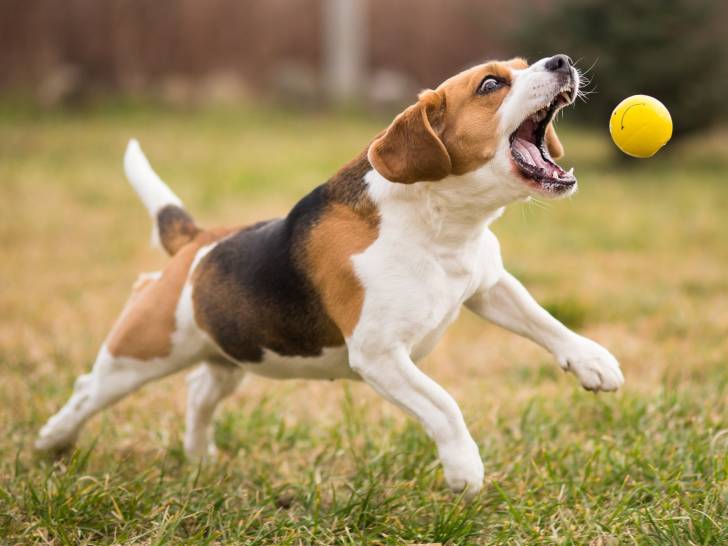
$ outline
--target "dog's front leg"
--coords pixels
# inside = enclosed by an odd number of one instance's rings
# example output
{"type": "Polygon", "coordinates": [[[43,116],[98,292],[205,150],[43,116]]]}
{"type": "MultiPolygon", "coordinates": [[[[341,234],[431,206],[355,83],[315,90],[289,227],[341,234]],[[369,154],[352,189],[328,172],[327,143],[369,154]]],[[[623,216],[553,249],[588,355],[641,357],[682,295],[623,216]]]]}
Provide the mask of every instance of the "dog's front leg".
{"type": "Polygon", "coordinates": [[[464,491],[467,498],[473,497],[481,488],[484,475],[484,470],[479,451],[466,426],[461,412],[456,402],[442,387],[419,370],[403,347],[382,351],[354,349],[350,347],[350,363],[352,368],[382,396],[402,408],[421,422],[429,436],[435,441],[446,480],[450,488],[457,492],[464,491]]]}
{"type": "Polygon", "coordinates": [[[601,345],[570,330],[541,307],[517,279],[504,271],[497,283],[479,290],[466,302],[466,306],[477,314],[507,329],[532,340],[550,351],[562,368],[575,374],[585,389],[595,391],[613,391],[620,387],[624,380],[617,360],[601,345]]]}

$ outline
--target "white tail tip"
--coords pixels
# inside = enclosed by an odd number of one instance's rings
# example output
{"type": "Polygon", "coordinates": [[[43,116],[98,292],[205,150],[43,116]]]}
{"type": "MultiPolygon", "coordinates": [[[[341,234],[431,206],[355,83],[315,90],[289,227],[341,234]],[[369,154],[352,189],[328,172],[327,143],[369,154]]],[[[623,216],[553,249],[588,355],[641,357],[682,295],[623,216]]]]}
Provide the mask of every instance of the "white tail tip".
{"type": "Polygon", "coordinates": [[[167,205],[174,205],[182,207],[182,202],[159,177],[153,170],[136,139],[130,139],[124,157],[124,168],[127,178],[147,209],[150,215],[154,218],[159,210],[167,205]]]}
{"type": "Polygon", "coordinates": [[[175,205],[183,208],[182,202],[152,169],[137,140],[132,138],[128,143],[124,157],[124,168],[126,176],[135,191],[143,203],[154,223],[152,230],[152,246],[159,246],[159,237],[156,222],[157,212],[167,205],[175,205]]]}

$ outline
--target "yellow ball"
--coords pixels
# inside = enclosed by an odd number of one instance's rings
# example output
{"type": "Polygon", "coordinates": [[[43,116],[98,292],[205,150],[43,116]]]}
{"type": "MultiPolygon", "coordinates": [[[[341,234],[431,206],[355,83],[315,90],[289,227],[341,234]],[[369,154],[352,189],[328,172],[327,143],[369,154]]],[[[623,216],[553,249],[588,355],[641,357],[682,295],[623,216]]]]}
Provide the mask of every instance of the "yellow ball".
{"type": "Polygon", "coordinates": [[[614,142],[620,150],[631,156],[639,158],[647,158],[652,156],[670,140],[673,128],[672,121],[669,111],[658,99],[645,95],[634,95],[623,100],[613,111],[610,120],[610,133],[614,142]]]}

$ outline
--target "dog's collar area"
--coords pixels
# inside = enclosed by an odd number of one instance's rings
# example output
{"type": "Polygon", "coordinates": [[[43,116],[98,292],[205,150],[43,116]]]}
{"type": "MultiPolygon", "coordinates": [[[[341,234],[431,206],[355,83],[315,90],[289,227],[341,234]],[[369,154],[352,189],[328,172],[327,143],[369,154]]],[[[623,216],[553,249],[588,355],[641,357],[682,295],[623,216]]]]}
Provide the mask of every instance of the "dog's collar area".
{"type": "Polygon", "coordinates": [[[511,155],[515,164],[522,175],[529,180],[550,191],[558,193],[567,189],[575,184],[576,180],[571,169],[567,172],[556,163],[549,153],[545,137],[546,130],[555,113],[564,106],[573,102],[572,98],[573,88],[567,88],[559,93],[550,104],[529,115],[510,136],[511,155]]]}

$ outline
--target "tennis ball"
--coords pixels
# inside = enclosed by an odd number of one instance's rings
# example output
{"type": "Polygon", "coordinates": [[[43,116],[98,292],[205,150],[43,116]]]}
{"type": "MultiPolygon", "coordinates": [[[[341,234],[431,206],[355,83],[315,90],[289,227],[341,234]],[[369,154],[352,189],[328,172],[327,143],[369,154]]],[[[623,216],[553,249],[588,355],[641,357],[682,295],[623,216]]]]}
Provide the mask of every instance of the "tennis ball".
{"type": "Polygon", "coordinates": [[[635,95],[627,98],[618,104],[612,113],[609,124],[611,137],[618,148],[623,152],[631,156],[639,158],[647,158],[652,156],[670,140],[673,128],[672,121],[669,111],[658,99],[645,95],[635,95]]]}

